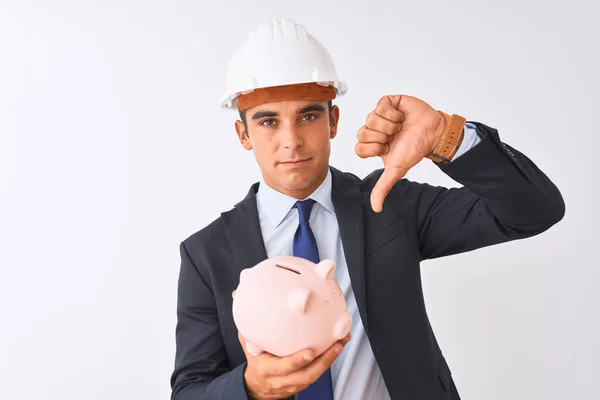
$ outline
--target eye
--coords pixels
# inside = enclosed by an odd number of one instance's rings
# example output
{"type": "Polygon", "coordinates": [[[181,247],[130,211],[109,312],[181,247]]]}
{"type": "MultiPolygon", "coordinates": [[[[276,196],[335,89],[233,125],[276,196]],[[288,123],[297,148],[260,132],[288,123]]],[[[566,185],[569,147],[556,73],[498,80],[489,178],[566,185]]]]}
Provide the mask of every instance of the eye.
{"type": "Polygon", "coordinates": [[[272,126],[274,125],[276,121],[273,119],[265,119],[267,120],[263,120],[260,124],[262,126],[272,126]]]}
{"type": "Polygon", "coordinates": [[[301,119],[301,120],[306,121],[311,121],[317,118],[317,115],[313,114],[305,114],[301,119]]]}

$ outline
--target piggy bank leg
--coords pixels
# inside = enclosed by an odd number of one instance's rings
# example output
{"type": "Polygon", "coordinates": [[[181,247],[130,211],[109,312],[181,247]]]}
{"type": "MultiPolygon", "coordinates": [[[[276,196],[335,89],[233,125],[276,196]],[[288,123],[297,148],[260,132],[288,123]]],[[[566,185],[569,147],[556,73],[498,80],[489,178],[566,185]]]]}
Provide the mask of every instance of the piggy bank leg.
{"type": "Polygon", "coordinates": [[[257,356],[264,352],[261,349],[252,343],[248,341],[246,341],[246,349],[250,355],[257,356]]]}
{"type": "Polygon", "coordinates": [[[334,337],[338,340],[342,339],[347,335],[350,330],[352,323],[352,319],[348,312],[344,312],[337,320],[334,326],[334,337]]]}

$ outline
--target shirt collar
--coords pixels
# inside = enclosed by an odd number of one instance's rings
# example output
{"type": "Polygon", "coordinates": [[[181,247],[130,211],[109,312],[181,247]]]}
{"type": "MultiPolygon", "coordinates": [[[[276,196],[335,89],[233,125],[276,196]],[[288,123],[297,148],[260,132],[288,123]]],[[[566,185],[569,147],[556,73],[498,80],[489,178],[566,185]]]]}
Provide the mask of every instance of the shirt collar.
{"type": "MultiPolygon", "coordinates": [[[[257,195],[257,205],[259,214],[266,215],[275,229],[281,223],[298,199],[294,198],[275,190],[266,184],[262,178],[261,178],[257,195]]],[[[307,197],[314,200],[334,215],[335,213],[331,197],[332,185],[332,178],[330,169],[328,167],[328,172],[326,178],[316,190],[307,197]]]]}

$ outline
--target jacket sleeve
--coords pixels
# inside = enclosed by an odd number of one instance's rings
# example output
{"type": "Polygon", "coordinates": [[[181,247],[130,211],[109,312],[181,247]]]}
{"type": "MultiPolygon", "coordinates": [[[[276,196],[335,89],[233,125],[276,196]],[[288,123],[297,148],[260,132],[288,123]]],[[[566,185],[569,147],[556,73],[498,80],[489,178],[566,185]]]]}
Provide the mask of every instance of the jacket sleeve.
{"type": "Polygon", "coordinates": [[[200,274],[189,255],[184,242],[180,244],[181,262],[178,284],[175,367],[171,379],[171,400],[200,400],[207,399],[248,400],[243,379],[246,362],[231,370],[227,358],[223,340],[220,330],[216,305],[213,293],[200,274]]]}
{"type": "Polygon", "coordinates": [[[480,123],[473,123],[482,140],[459,158],[447,164],[437,164],[442,171],[463,186],[459,188],[444,188],[413,182],[403,179],[394,186],[399,193],[409,211],[408,215],[414,216],[418,235],[420,256],[422,260],[455,254],[509,241],[533,236],[543,232],[561,220],[565,212],[565,205],[560,192],[550,179],[526,156],[500,140],[497,130],[480,123]]]}

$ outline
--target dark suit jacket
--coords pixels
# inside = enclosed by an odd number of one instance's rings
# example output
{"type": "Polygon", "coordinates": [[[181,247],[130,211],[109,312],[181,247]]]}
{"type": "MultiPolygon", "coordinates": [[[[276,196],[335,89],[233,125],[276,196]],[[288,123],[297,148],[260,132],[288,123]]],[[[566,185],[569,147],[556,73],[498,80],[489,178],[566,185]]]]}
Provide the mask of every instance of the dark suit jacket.
{"type": "MultiPolygon", "coordinates": [[[[542,171],[524,155],[501,141],[496,129],[474,122],[483,141],[450,164],[438,165],[441,170],[464,187],[458,188],[436,187],[403,179],[396,184],[386,199],[381,213],[373,213],[370,204],[370,193],[382,171],[378,170],[363,179],[332,168],[332,196],[353,288],[363,324],[392,399],[439,400],[459,399],[448,365],[437,343],[426,312],[421,284],[420,261],[470,251],[482,247],[533,236],[546,230],[563,218],[565,208],[561,193],[542,171]]],[[[232,291],[238,286],[240,270],[253,266],[267,257],[260,230],[255,195],[259,187],[256,182],[242,201],[210,224],[181,243],[181,265],[178,290],[175,367],[171,380],[173,400],[225,399],[230,400],[247,399],[243,378],[246,361],[232,317],[232,291]]]]}

